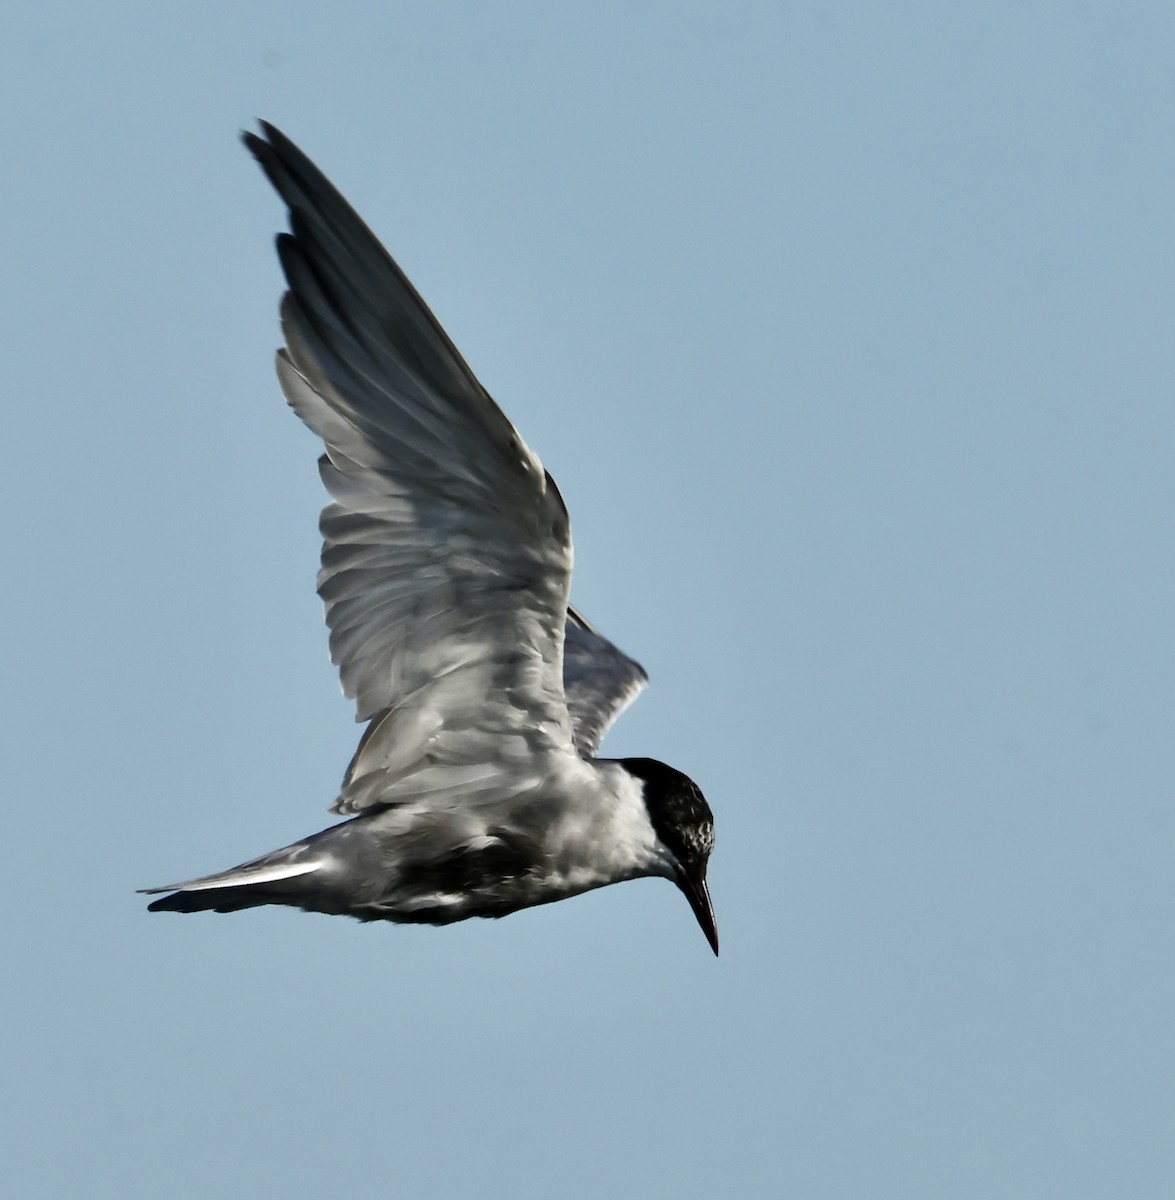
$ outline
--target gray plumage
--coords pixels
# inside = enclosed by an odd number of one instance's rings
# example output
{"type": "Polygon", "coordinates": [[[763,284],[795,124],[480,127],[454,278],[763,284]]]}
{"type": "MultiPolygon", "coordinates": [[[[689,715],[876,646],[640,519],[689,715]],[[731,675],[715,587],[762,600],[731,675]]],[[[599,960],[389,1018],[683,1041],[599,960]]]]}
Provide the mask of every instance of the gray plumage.
{"type": "Polygon", "coordinates": [[[288,404],[325,445],[318,469],[331,499],[320,519],[323,544],[318,590],[325,604],[332,659],[365,729],[332,809],[352,819],[219,875],[147,890],[173,893],[151,903],[151,911],[231,911],[267,903],[371,919],[442,924],[472,916],[497,916],[625,879],[660,874],[682,887],[716,953],[717,937],[705,882],[713,819],[700,791],[684,775],[652,760],[596,759],[602,734],[648,680],[643,670],[567,606],[573,553],[567,512],[555,483],[475,377],[400,269],[321,172],[282,133],[264,123],[265,139],[247,133],[244,140],[289,208],[291,231],[276,240],[288,287],[280,308],[285,345],[277,354],[277,373],[288,404]]]}
{"type": "Polygon", "coordinates": [[[585,759],[595,757],[604,734],[620,714],[647,685],[648,677],[643,668],[590,626],[578,612],[569,607],[564,632],[563,661],[564,690],[577,751],[585,759]]]}

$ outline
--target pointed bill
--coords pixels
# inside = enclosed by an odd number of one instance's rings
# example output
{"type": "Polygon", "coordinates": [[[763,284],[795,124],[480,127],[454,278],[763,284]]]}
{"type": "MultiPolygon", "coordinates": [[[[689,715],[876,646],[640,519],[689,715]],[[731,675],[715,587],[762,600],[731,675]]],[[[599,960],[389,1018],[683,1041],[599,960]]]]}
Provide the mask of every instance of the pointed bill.
{"type": "Polygon", "coordinates": [[[695,916],[716,956],[720,953],[717,926],[707,885],[705,879],[693,880],[683,874],[678,878],[678,885],[688,899],[695,916]]]}

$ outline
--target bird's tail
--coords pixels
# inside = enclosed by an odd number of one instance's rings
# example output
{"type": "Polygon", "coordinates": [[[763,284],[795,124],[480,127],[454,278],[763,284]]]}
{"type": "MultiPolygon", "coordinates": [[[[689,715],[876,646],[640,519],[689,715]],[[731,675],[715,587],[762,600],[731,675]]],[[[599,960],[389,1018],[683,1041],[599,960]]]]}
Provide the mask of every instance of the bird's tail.
{"type": "Polygon", "coordinates": [[[140,890],[145,894],[171,893],[149,904],[149,911],[199,912],[204,911],[230,912],[265,904],[281,904],[301,906],[305,903],[306,888],[292,882],[319,870],[324,864],[324,859],[308,856],[305,843],[270,854],[224,872],[166,886],[140,890]]]}

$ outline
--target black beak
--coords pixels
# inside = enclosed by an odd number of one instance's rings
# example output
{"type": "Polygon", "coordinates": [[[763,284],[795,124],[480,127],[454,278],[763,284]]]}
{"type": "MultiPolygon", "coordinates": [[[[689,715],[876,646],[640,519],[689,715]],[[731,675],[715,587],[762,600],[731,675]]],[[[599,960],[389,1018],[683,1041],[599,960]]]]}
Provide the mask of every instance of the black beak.
{"type": "Polygon", "coordinates": [[[708,889],[704,878],[693,880],[683,873],[677,878],[678,885],[688,899],[695,916],[716,956],[719,952],[718,932],[708,889]]]}

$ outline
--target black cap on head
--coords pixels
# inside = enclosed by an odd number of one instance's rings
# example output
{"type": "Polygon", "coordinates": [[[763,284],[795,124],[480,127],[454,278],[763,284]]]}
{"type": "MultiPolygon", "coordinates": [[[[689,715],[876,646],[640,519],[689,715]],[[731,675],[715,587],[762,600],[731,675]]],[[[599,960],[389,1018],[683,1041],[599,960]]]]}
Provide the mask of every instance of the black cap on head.
{"type": "Polygon", "coordinates": [[[700,790],[686,775],[657,760],[645,758],[627,758],[619,761],[629,773],[643,781],[645,805],[655,832],[662,843],[672,852],[680,867],[677,883],[689,901],[699,923],[716,955],[718,951],[718,934],[706,882],[706,871],[714,840],[712,812],[700,790]]]}

